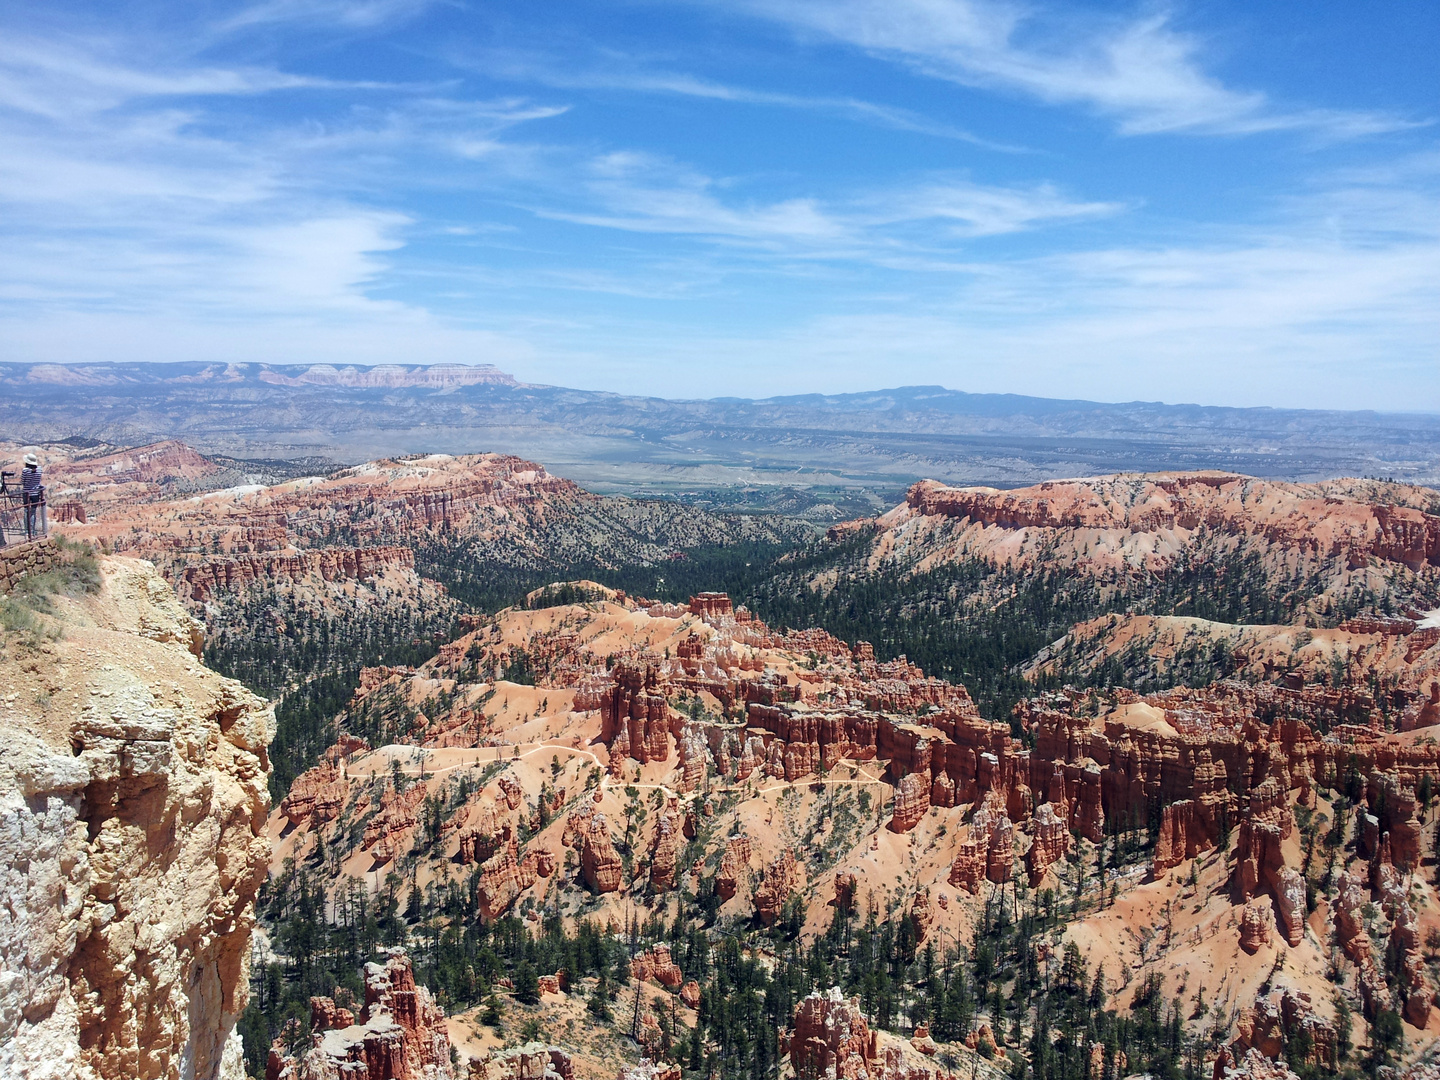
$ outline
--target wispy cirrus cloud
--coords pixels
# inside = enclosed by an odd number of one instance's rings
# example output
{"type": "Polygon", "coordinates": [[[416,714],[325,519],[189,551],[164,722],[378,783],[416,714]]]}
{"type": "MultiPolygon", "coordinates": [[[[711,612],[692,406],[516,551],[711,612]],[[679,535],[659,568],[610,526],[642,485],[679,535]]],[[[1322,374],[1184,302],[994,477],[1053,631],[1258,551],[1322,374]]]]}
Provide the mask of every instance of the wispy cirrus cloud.
{"type": "Polygon", "coordinates": [[[1012,143],[983,137],[963,128],[908,109],[849,96],[800,94],[743,86],[647,64],[644,58],[604,51],[594,61],[577,61],[519,49],[466,49],[449,50],[450,61],[462,68],[557,89],[572,90],[612,90],[825,113],[873,126],[959,141],[1002,153],[1034,153],[1032,149],[1012,143]]]}
{"type": "Polygon", "coordinates": [[[814,198],[799,198],[745,203],[720,199],[716,181],[697,172],[647,154],[614,151],[591,160],[582,175],[587,205],[573,208],[536,204],[532,208],[542,217],[633,232],[678,234],[772,244],[783,243],[835,243],[846,238],[845,224],[823,210],[814,198]]]}
{"type": "Polygon", "coordinates": [[[419,16],[427,10],[439,6],[442,0],[262,0],[243,7],[233,15],[217,24],[217,30],[223,33],[287,23],[311,23],[329,27],[368,30],[419,16]]]}
{"type": "Polygon", "coordinates": [[[8,34],[0,38],[0,108],[49,119],[98,113],[136,101],[188,98],[246,97],[293,90],[357,90],[382,88],[382,83],[357,81],[340,81],[252,66],[217,66],[161,63],[141,65],[121,60],[107,43],[75,43],[8,34]]]}
{"type": "Polygon", "coordinates": [[[904,249],[923,250],[947,246],[962,240],[1017,232],[1123,212],[1122,203],[1072,200],[1052,185],[1013,187],[984,185],[959,177],[931,177],[920,183],[832,198],[802,197],[777,200],[746,200],[734,194],[735,181],[722,181],[650,155],[618,151],[590,161],[582,174],[589,205],[583,208],[533,204],[538,215],[587,225],[643,233],[675,234],[749,244],[806,257],[864,259],[880,256],[893,260],[904,249]],[[903,227],[923,224],[929,229],[924,239],[905,238],[903,227]]]}
{"type": "Polygon", "coordinates": [[[1004,235],[1072,221],[1114,216],[1126,210],[1125,204],[1112,201],[1085,201],[1068,197],[1053,184],[1044,183],[1024,187],[987,185],[960,178],[939,178],[866,198],[864,216],[872,224],[930,223],[945,226],[956,239],[1004,235]]]}
{"type": "Polygon", "coordinates": [[[1273,103],[1263,91],[1235,89],[1204,69],[1202,40],[1176,28],[1168,12],[1145,12],[1131,17],[1087,15],[1057,6],[1042,7],[1005,0],[744,0],[738,8],[809,36],[839,42],[900,63],[925,75],[970,86],[1026,95],[1054,105],[1078,105],[1114,119],[1122,133],[1133,135],[1178,132],[1239,135],[1286,129],[1305,129],[1337,138],[1371,135],[1416,126],[1415,121],[1371,111],[1306,108],[1292,109],[1273,103]]]}

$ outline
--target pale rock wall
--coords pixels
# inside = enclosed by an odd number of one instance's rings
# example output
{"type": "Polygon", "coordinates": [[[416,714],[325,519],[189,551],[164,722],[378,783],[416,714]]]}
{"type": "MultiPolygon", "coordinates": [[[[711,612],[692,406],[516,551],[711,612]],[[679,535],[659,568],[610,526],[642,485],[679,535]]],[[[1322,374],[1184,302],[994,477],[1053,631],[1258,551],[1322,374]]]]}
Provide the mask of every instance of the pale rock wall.
{"type": "Polygon", "coordinates": [[[63,635],[57,640],[27,644],[12,636],[0,656],[0,682],[24,689],[0,699],[0,1076],[29,1080],[61,1078],[240,1080],[243,1072],[236,1022],[248,998],[247,967],[255,897],[269,858],[263,831],[268,809],[266,748],[273,733],[273,711],[263,700],[198,664],[199,631],[151,565],[134,560],[106,559],[102,592],[81,602],[59,599],[63,635]]]}

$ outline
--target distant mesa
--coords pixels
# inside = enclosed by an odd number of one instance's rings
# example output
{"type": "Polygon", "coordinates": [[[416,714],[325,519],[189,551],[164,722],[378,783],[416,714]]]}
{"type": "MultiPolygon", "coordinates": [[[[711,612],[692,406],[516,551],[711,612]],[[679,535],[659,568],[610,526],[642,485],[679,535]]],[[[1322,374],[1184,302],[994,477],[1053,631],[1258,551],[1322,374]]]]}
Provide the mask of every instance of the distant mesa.
{"type": "Polygon", "coordinates": [[[363,389],[393,389],[412,388],[446,390],[475,385],[519,386],[514,377],[490,364],[335,365],[203,364],[168,364],[162,374],[146,366],[106,364],[40,364],[18,365],[26,382],[62,386],[119,386],[126,384],[162,382],[214,384],[246,382],[252,380],[278,386],[305,387],[309,386],[363,389]]]}
{"type": "Polygon", "coordinates": [[[267,367],[258,376],[261,381],[278,385],[294,386],[309,385],[367,389],[372,388],[422,388],[447,389],[475,385],[519,385],[512,376],[491,365],[462,365],[458,364],[349,366],[341,368],[321,364],[311,366],[298,375],[292,375],[267,367]]]}

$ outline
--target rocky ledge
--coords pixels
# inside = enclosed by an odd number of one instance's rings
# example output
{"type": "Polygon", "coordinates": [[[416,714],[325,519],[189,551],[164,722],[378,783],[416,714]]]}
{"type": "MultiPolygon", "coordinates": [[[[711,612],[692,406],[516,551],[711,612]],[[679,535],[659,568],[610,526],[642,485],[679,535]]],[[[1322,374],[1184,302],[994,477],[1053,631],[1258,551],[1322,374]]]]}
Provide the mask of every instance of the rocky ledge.
{"type": "Polygon", "coordinates": [[[247,970],[255,895],[266,869],[267,756],[274,714],[261,699],[200,665],[198,629],[149,563],[119,558],[101,561],[99,591],[76,598],[56,596],[36,629],[6,633],[0,660],[0,953],[0,1076],[23,1078],[243,1078],[240,1039],[234,1028],[248,997],[247,970]]]}

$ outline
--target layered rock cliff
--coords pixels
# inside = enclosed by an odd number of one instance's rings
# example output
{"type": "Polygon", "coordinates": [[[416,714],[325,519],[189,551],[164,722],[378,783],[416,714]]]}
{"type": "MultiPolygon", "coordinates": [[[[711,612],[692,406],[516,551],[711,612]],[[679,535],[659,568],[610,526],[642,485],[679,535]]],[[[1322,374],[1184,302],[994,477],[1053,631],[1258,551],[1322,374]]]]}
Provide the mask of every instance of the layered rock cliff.
{"type": "Polygon", "coordinates": [[[9,1077],[238,1078],[244,1074],[236,1022],[246,1003],[249,942],[256,893],[266,869],[267,754],[274,714],[264,701],[199,664],[200,630],[149,563],[119,558],[103,560],[98,593],[52,597],[36,631],[6,634],[0,657],[0,864],[0,1074],[9,1077]]]}

